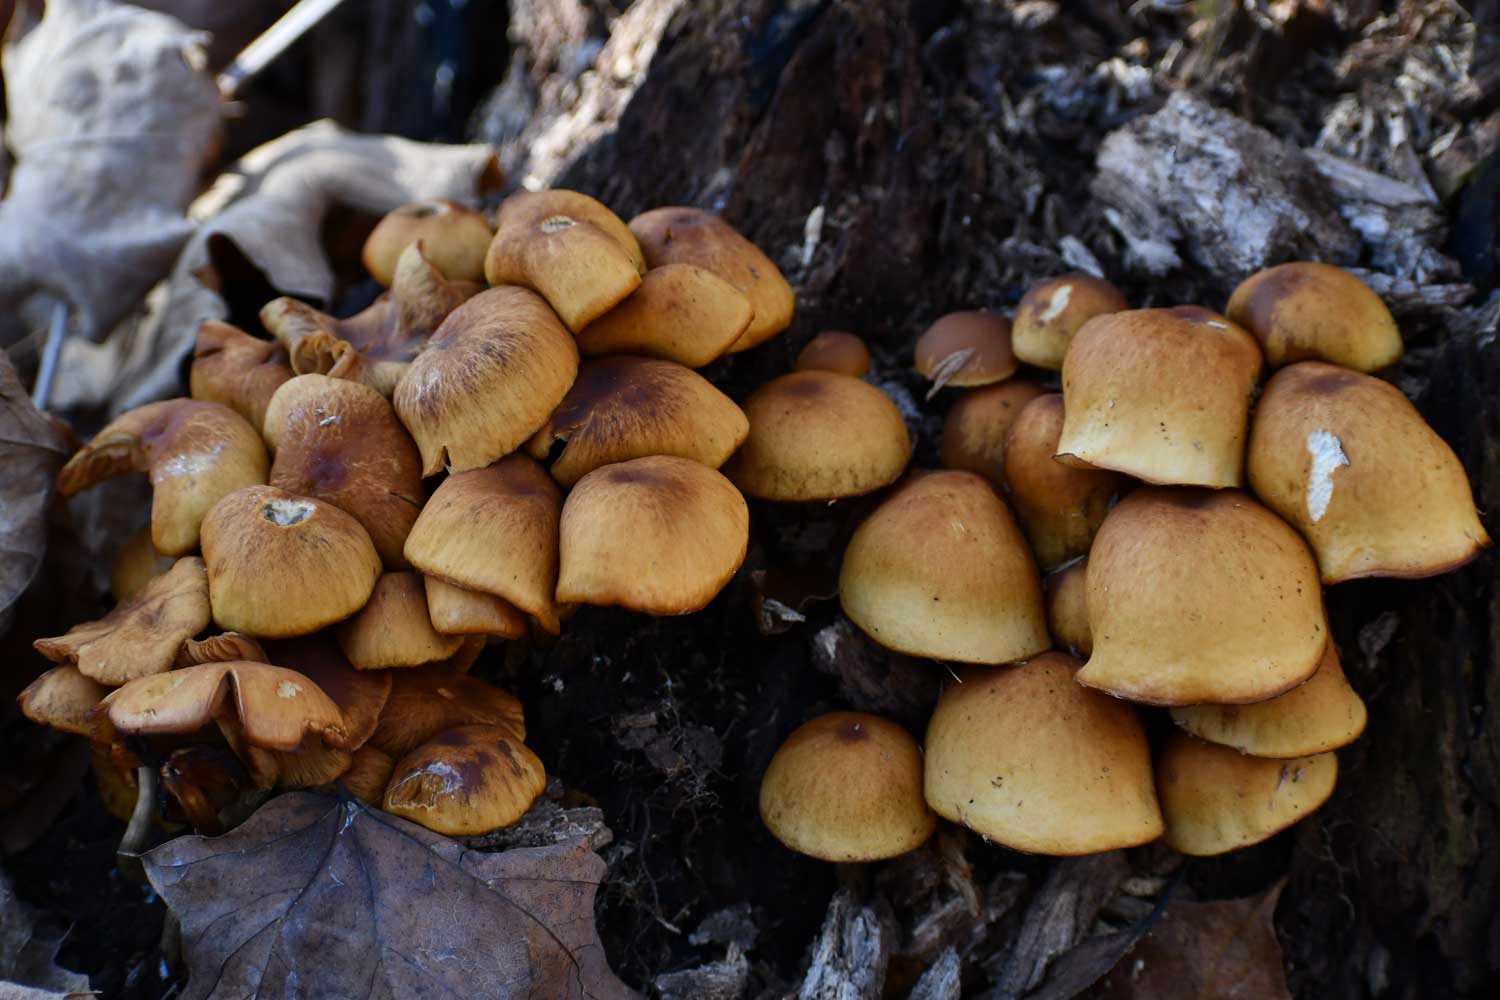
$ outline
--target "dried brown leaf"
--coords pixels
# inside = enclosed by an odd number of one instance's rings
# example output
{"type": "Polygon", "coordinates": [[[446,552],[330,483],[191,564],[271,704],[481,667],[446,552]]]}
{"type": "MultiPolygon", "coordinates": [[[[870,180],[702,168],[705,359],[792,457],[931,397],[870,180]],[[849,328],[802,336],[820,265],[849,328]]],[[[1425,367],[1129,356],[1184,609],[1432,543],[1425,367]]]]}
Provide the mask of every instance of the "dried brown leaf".
{"type": "Polygon", "coordinates": [[[31,583],[41,566],[47,543],[47,515],[53,494],[53,480],[67,453],[65,432],[33,406],[7,357],[0,355],[0,635],[9,629],[13,605],[31,583]]]}
{"type": "Polygon", "coordinates": [[[59,942],[39,932],[34,924],[30,910],[15,894],[6,876],[0,872],[0,1000],[60,1000],[65,997],[88,995],[89,981],[87,976],[58,967],[54,962],[59,942]]]}

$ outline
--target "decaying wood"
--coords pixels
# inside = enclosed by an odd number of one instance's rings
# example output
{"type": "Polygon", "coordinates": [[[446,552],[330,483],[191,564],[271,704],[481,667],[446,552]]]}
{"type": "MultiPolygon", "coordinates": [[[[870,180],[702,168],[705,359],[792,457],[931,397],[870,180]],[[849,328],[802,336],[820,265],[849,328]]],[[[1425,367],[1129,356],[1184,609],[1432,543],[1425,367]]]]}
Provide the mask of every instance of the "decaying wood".
{"type": "Polygon", "coordinates": [[[894,937],[891,914],[879,904],[862,904],[856,900],[851,890],[845,888],[836,893],[829,905],[821,932],[813,947],[809,968],[796,996],[798,1000],[880,1000],[884,991],[887,968],[894,937]]]}

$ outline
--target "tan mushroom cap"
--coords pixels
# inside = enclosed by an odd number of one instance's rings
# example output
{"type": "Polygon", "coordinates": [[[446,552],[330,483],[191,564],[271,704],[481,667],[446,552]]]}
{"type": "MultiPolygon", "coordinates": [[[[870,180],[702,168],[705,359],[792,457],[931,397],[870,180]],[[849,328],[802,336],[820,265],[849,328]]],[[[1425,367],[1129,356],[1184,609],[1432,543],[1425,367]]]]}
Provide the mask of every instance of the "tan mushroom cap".
{"type": "Polygon", "coordinates": [[[63,731],[88,736],[94,734],[90,714],[109,692],[109,688],[83,675],[76,666],[66,664],[52,668],[33,681],[18,695],[17,700],[22,714],[33,722],[63,731]]]}
{"type": "Polygon", "coordinates": [[[468,726],[449,729],[396,762],[385,796],[384,811],[416,822],[431,830],[450,836],[474,836],[514,823],[524,815],[546,786],[545,768],[533,752],[500,727],[468,726]]]}
{"type": "Polygon", "coordinates": [[[177,560],[171,569],[148,582],[136,595],[116,606],[102,619],[77,625],[62,637],[36,639],[33,647],[54,663],[75,665],[84,676],[110,686],[118,686],[136,678],[172,670],[183,643],[209,624],[209,587],[204,560],[192,556],[177,560]]]}
{"type": "Polygon", "coordinates": [[[674,362],[626,355],[584,360],[575,382],[554,413],[528,444],[528,452],[539,461],[546,458],[558,440],[566,443],[549,470],[563,487],[570,487],[588,473],[604,465],[652,455],[675,455],[718,469],[739,447],[748,435],[748,419],[736,404],[700,375],[674,362]]]}
{"type": "Polygon", "coordinates": [[[1160,837],[1165,826],[1153,783],[1149,748],[1143,723],[1134,707],[1074,683],[1077,661],[1061,653],[1048,653],[1022,664],[1006,667],[967,667],[943,692],[926,730],[925,795],[938,814],[1008,847],[1035,854],[1080,855],[1140,845],[1160,837]]]}
{"type": "Polygon", "coordinates": [[[676,263],[694,264],[719,276],[746,295],[753,308],[753,317],[745,332],[730,346],[730,353],[747,350],[773,337],[790,325],[795,305],[795,294],[777,267],[757,246],[716,215],[691,207],[659,207],[632,218],[628,226],[638,241],[647,264],[653,269],[676,263]]]}
{"type": "Polygon", "coordinates": [[[863,340],[854,334],[846,331],[832,330],[820,333],[809,340],[799,353],[794,364],[794,371],[825,370],[860,378],[868,374],[872,365],[869,351],[863,340]]]}
{"type": "Polygon", "coordinates": [[[271,663],[261,643],[255,638],[231,631],[209,636],[201,640],[191,639],[183,643],[176,662],[178,668],[213,662],[246,661],[271,663]]]}
{"type": "Polygon", "coordinates": [[[269,460],[259,432],[233,411],[219,403],[182,399],[150,403],[126,412],[104,428],[62,468],[58,478],[58,490],[65,498],[123,472],[148,472],[153,488],[151,522],[153,546],[165,556],[186,555],[198,547],[200,526],[206,514],[222,497],[245,486],[266,482],[269,460]]]}
{"type": "Polygon", "coordinates": [[[1059,459],[1123,472],[1150,483],[1228,487],[1242,485],[1250,399],[1262,365],[1255,339],[1242,329],[1210,311],[1190,306],[1167,309],[1132,310],[1100,316],[1087,322],[1074,337],[1061,370],[1067,417],[1058,446],[1059,459]]]}
{"type": "Polygon", "coordinates": [[[1091,654],[1093,646],[1088,616],[1086,597],[1087,559],[1080,559],[1054,570],[1044,581],[1046,595],[1048,628],[1058,648],[1069,650],[1076,656],[1086,660],[1091,654]]]}
{"type": "Polygon", "coordinates": [[[1326,752],[1351,743],[1363,732],[1367,719],[1366,706],[1345,678],[1334,645],[1330,640],[1317,671],[1305,683],[1274,699],[1249,705],[1202,705],[1173,708],[1170,714],[1179,727],[1202,739],[1260,757],[1291,758],[1326,752]]]}
{"type": "Polygon", "coordinates": [[[395,765],[395,760],[389,754],[370,744],[366,744],[352,754],[349,768],[339,777],[340,783],[358,800],[373,808],[380,808],[395,765]]]}
{"type": "Polygon", "coordinates": [[[939,317],[915,342],[915,369],[934,383],[934,389],[946,386],[967,387],[988,385],[1002,381],[1014,374],[1019,364],[1013,352],[1011,323],[1002,316],[982,311],[959,311],[939,317]]]}
{"type": "Polygon", "coordinates": [[[422,454],[424,475],[433,475],[447,466],[453,473],[480,468],[515,450],[542,426],[570,388],[578,371],[578,351],[573,338],[544,300],[527,289],[510,286],[483,291],[452,312],[398,382],[393,399],[396,410],[422,454]]]}
{"type": "Polygon", "coordinates": [[[350,515],[323,501],[297,496],[267,485],[240,490],[224,498],[203,521],[203,548],[214,620],[222,628],[258,637],[288,637],[307,634],[348,617],[365,605],[381,572],[381,561],[365,529],[350,515]]]}
{"type": "Polygon", "coordinates": [[[287,352],[280,344],[253,336],[229,324],[215,320],[206,320],[199,326],[189,376],[190,394],[193,399],[220,403],[239,413],[254,429],[263,427],[266,406],[278,387],[293,376],[287,352]]]}
{"type": "Polygon", "coordinates": [[[462,644],[462,636],[440,634],[435,629],[429,616],[426,591],[421,574],[408,572],[386,572],[379,579],[367,604],[351,618],[336,627],[338,644],[354,667],[360,670],[379,670],[402,667],[413,667],[452,657],[462,644]]]}
{"type": "Polygon", "coordinates": [[[428,616],[434,629],[440,634],[461,636],[472,635],[517,639],[526,635],[528,629],[526,613],[498,596],[458,586],[433,576],[424,576],[428,616]]]}
{"type": "Polygon", "coordinates": [[[642,284],[642,255],[630,230],[601,203],[581,193],[563,190],[514,193],[499,209],[497,231],[485,258],[485,277],[492,286],[516,285],[531,289],[546,300],[570,331],[580,331],[621,302],[642,284]]]}
{"type": "Polygon", "coordinates": [[[1403,351],[1402,338],[1394,319],[1381,298],[1357,277],[1335,266],[1301,261],[1272,267],[1251,275],[1234,290],[1225,311],[1228,317],[1252,333],[1260,342],[1268,364],[1273,368],[1303,360],[1321,360],[1367,373],[1397,362],[1403,351]]]}
{"type": "Polygon", "coordinates": [[[883,647],[911,655],[971,663],[1003,663],[1038,654],[1050,647],[1038,571],[1014,518],[994,488],[978,475],[960,470],[918,473],[887,497],[856,529],[845,552],[840,578],[840,601],[846,615],[883,647]]]}
{"type": "Polygon", "coordinates": [[[152,579],[168,571],[176,563],[176,558],[158,553],[152,543],[150,526],[148,525],[130,536],[112,558],[110,576],[112,593],[118,602],[127,601],[136,594],[152,579]]]}
{"type": "Polygon", "coordinates": [[[1107,517],[1090,550],[1087,577],[1087,605],[1094,650],[1078,681],[1130,700],[1162,705],[1233,704],[1263,701],[1296,687],[1315,672],[1329,636],[1315,564],[1305,544],[1290,527],[1243,492],[1141,487],[1124,498],[1107,517]]]}
{"type": "Polygon", "coordinates": [[[437,667],[426,667],[415,670],[394,672],[389,697],[381,714],[378,727],[369,742],[393,757],[399,759],[445,730],[458,726],[481,725],[503,728],[517,742],[524,740],[526,733],[522,705],[513,695],[473,677],[437,667]]]}
{"type": "Polygon", "coordinates": [[[1180,853],[1196,856],[1212,856],[1261,842],[1315,812],[1333,793],[1337,776],[1337,756],[1331,752],[1284,760],[1255,757],[1178,732],[1169,735],[1156,764],[1157,787],[1166,824],[1165,842],[1180,853]]]}
{"type": "Polygon", "coordinates": [[[693,368],[700,368],[726,353],[750,325],[754,310],[744,293],[710,271],[690,264],[669,264],[646,271],[638,288],[628,297],[577,333],[578,348],[585,355],[620,353],[660,357],[693,368]]]}
{"type": "Polygon", "coordinates": [[[272,399],[265,415],[264,436],[275,453],[268,484],[292,494],[326,501],[354,517],[367,531],[385,566],[404,567],[403,545],[421,507],[424,495],[420,454],[386,398],[366,385],[312,373],[285,382],[272,399]]]}
{"type": "Polygon", "coordinates": [[[749,520],[745,499],[723,475],[697,462],[673,456],[652,456],[601,467],[580,480],[567,497],[562,510],[560,538],[561,564],[556,593],[558,602],[618,606],[655,615],[678,615],[700,610],[718,594],[738,570],[747,552],[749,520]]]}
{"type": "Polygon", "coordinates": [[[556,635],[560,627],[554,596],[558,576],[559,526],[563,502],[559,487],[543,469],[528,457],[516,453],[486,467],[450,475],[432,494],[408,537],[405,553],[409,561],[424,573],[465,588],[499,596],[536,619],[541,628],[556,635]]]}
{"type": "Polygon", "coordinates": [[[1401,390],[1376,378],[1318,362],[1302,362],[1280,370],[1267,384],[1257,408],[1251,436],[1247,475],[1258,497],[1301,532],[1315,552],[1324,584],[1371,576],[1423,577],[1445,572],[1465,564],[1491,543],[1478,517],[1467,473],[1450,447],[1430,428],[1401,390]]]}
{"type": "Polygon", "coordinates": [[[1005,478],[1009,499],[1043,571],[1086,553],[1113,502],[1130,485],[1125,476],[1107,470],[1072,468],[1053,458],[1064,422],[1063,395],[1054,392],[1029,401],[1009,428],[1005,453],[1005,478]]]}
{"type": "Polygon", "coordinates": [[[1006,443],[1010,427],[1025,405],[1047,391],[1031,381],[1009,380],[998,384],[966,390],[958,395],[945,416],[940,446],[941,463],[947,468],[971,471],[983,476],[998,486],[1002,486],[1006,443]]]}
{"type": "Polygon", "coordinates": [[[922,751],[910,734],[896,723],[862,712],[834,712],[809,720],[788,736],[771,760],[760,785],[759,808],[763,823],[782,844],[800,853],[833,862],[864,862],[896,857],[922,845],[933,832],[937,819],[924,800],[922,751]]]}
{"type": "Polygon", "coordinates": [[[726,463],[724,472],[744,493],[765,500],[799,502],[830,500],[866,494],[894,482],[905,468],[914,447],[897,405],[879,390],[861,380],[827,371],[802,371],[777,377],[757,388],[741,405],[749,421],[749,434],[741,450],[726,463]]]}
{"type": "Polygon", "coordinates": [[[1012,332],[1012,345],[1017,358],[1026,363],[1053,370],[1061,369],[1072,338],[1085,322],[1097,316],[1128,310],[1128,303],[1122,293],[1110,282],[1083,272],[1073,272],[1061,276],[1044,279],[1032,285],[1023,296],[1017,307],[1012,332]]]}
{"type": "Polygon", "coordinates": [[[404,205],[386,214],[370,233],[363,246],[361,258],[366,269],[382,286],[392,287],[401,254],[412,244],[420,241],[427,257],[445,279],[452,281],[482,282],[484,278],[484,259],[494,233],[482,212],[444,198],[404,205]]]}

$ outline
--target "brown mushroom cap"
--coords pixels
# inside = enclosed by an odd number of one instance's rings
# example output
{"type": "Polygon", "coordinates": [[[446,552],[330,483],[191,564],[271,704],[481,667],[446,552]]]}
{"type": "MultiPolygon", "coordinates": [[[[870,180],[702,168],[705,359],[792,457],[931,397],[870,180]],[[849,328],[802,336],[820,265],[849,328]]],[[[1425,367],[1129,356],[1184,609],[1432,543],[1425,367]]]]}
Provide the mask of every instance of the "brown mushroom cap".
{"type": "Polygon", "coordinates": [[[653,269],[676,263],[692,264],[714,273],[745,294],[753,307],[753,318],[743,334],[730,346],[730,353],[747,350],[773,337],[790,325],[795,305],[794,293],[775,264],[750,241],[717,216],[692,207],[662,207],[637,215],[628,226],[638,241],[647,264],[653,269]]]}
{"type": "Polygon", "coordinates": [[[527,449],[536,460],[545,459],[557,440],[567,443],[549,470],[559,483],[568,488],[588,473],[604,465],[652,455],[673,455],[694,460],[715,469],[722,465],[746,439],[749,422],[737,405],[700,375],[674,362],[625,355],[586,360],[580,367],[576,381],[551,417],[530,441],[527,449]]]}
{"type": "Polygon", "coordinates": [[[434,667],[394,672],[390,694],[370,743],[395,758],[399,759],[445,730],[458,726],[481,725],[504,728],[517,743],[524,740],[526,733],[522,705],[513,695],[468,675],[434,667]]]}
{"type": "Polygon", "coordinates": [[[1161,705],[1232,704],[1267,700],[1300,684],[1316,670],[1329,636],[1316,569],[1309,549],[1290,527],[1243,492],[1141,487],[1125,497],[1105,519],[1088,557],[1087,604],[1094,649],[1078,681],[1127,699],[1161,705]]]}
{"type": "Polygon", "coordinates": [[[502,727],[463,726],[446,731],[407,755],[396,764],[384,797],[384,811],[419,823],[428,829],[450,836],[474,836],[518,821],[546,787],[545,769],[534,753],[502,727]]]}
{"type": "Polygon", "coordinates": [[[454,473],[482,467],[515,450],[540,428],[566,394],[578,372],[577,344],[544,300],[527,289],[510,286],[483,291],[452,312],[429,341],[426,350],[409,366],[396,388],[393,399],[396,410],[422,454],[424,475],[436,474],[447,465],[454,473]]]}
{"type": "Polygon", "coordinates": [[[228,406],[257,429],[263,426],[266,406],[278,387],[293,376],[286,350],[276,342],[255,337],[229,324],[215,320],[206,320],[199,327],[189,376],[190,394],[193,399],[216,402],[228,406]]]}
{"type": "Polygon", "coordinates": [[[400,255],[412,244],[420,241],[427,257],[447,281],[481,282],[484,277],[484,261],[493,233],[483,214],[472,208],[444,198],[401,206],[386,214],[368,235],[362,250],[362,262],[370,274],[383,286],[392,287],[400,255]]]}
{"type": "Polygon", "coordinates": [[[1086,601],[1087,559],[1080,559],[1054,570],[1044,581],[1046,594],[1048,627],[1058,648],[1072,651],[1073,655],[1086,659],[1091,655],[1093,646],[1086,601]]]}
{"type": "Polygon", "coordinates": [[[797,357],[793,368],[798,371],[815,370],[825,370],[860,378],[869,373],[871,364],[870,353],[863,340],[854,334],[843,331],[833,330],[819,333],[804,346],[797,357]]]}
{"type": "Polygon", "coordinates": [[[209,589],[204,560],[192,556],[177,560],[169,571],[151,580],[132,598],[119,604],[102,619],[77,625],[62,637],[37,639],[33,646],[52,662],[77,666],[84,676],[113,687],[137,678],[172,670],[182,645],[209,624],[209,589]]]}
{"type": "Polygon", "coordinates": [[[1262,501],[1301,532],[1316,554],[1323,582],[1330,584],[1369,576],[1425,577],[1462,566],[1491,543],[1475,509],[1468,477],[1457,457],[1399,389],[1376,378],[1318,362],[1302,362],[1280,370],[1266,385],[1255,414],[1248,463],[1250,484],[1262,501]]]}
{"type": "Polygon", "coordinates": [[[65,664],[48,670],[26,687],[17,698],[22,714],[31,721],[63,731],[91,737],[94,729],[89,717],[98,704],[109,692],[109,688],[83,675],[76,666],[65,664]]]}
{"type": "Polygon", "coordinates": [[[1240,752],[1269,758],[1291,758],[1325,752],[1349,744],[1363,732],[1367,718],[1365,705],[1345,678],[1334,645],[1329,641],[1317,671],[1305,683],[1276,698],[1250,705],[1202,705],[1173,708],[1170,712],[1177,725],[1201,739],[1234,748],[1240,752]]]}
{"type": "Polygon", "coordinates": [[[357,670],[331,636],[324,634],[274,641],[267,644],[270,661],[302,674],[319,687],[338,708],[343,718],[343,750],[359,749],[372,737],[391,694],[394,673],[386,671],[357,670]]]}
{"type": "Polygon", "coordinates": [[[1285,760],[1255,757],[1178,732],[1168,737],[1156,765],[1158,795],[1166,822],[1165,842],[1176,851],[1193,856],[1212,856],[1261,842],[1316,811],[1332,794],[1337,778],[1337,756],[1332,752],[1285,760]]]}
{"type": "Polygon", "coordinates": [[[1022,408],[1033,399],[1044,394],[1045,390],[1035,383],[1021,380],[1009,380],[1001,383],[967,390],[958,395],[945,416],[940,447],[941,462],[947,468],[971,471],[983,476],[999,487],[1003,484],[1005,449],[1009,429],[1022,408]]]}
{"type": "Polygon", "coordinates": [[[1129,307],[1125,297],[1108,281],[1083,272],[1073,272],[1034,283],[1025,293],[1017,307],[1012,333],[1012,345],[1017,358],[1026,363],[1054,370],[1061,369],[1072,338],[1085,322],[1099,315],[1125,311],[1129,307]]]}
{"type": "Polygon", "coordinates": [[[385,565],[398,568],[406,565],[402,547],[423,503],[421,456],[386,398],[363,384],[311,373],[294,378],[278,389],[265,414],[264,436],[275,453],[268,484],[292,494],[326,501],[354,517],[366,530],[385,565]]]}
{"type": "Polygon", "coordinates": [[[212,662],[246,661],[259,662],[271,662],[261,643],[254,638],[230,631],[207,637],[201,640],[190,639],[183,643],[176,662],[178,668],[212,662]]]}
{"type": "Polygon", "coordinates": [[[410,562],[424,573],[469,589],[497,595],[534,617],[542,628],[556,635],[560,628],[554,598],[558,574],[558,528],[563,499],[556,483],[531,459],[516,453],[484,468],[450,475],[432,494],[408,537],[405,553],[410,562]]]}
{"type": "Polygon", "coordinates": [[[339,777],[340,783],[357,799],[373,808],[380,808],[395,765],[395,760],[388,754],[371,744],[366,744],[352,754],[349,768],[339,777]]]}
{"type": "Polygon", "coordinates": [[[353,517],[324,501],[296,496],[268,485],[237,490],[218,503],[204,520],[202,541],[214,621],[223,628],[259,637],[287,637],[307,634],[348,617],[365,605],[381,572],[381,561],[365,529],[353,517]]]}
{"type": "Polygon", "coordinates": [[[670,264],[646,271],[636,291],[576,334],[579,348],[584,355],[623,353],[664,358],[692,368],[700,368],[727,352],[749,326],[754,310],[744,293],[710,271],[690,264],[670,264]]]}
{"type": "Polygon", "coordinates": [[[429,616],[426,592],[421,575],[413,572],[387,572],[380,577],[367,604],[352,617],[338,626],[336,630],[339,645],[355,668],[362,670],[381,670],[400,667],[413,667],[451,657],[462,644],[462,636],[438,634],[429,616]]]}
{"type": "Polygon", "coordinates": [[[762,779],[759,797],[760,817],[772,834],[787,847],[806,855],[834,862],[872,861],[899,856],[922,845],[934,831],[936,819],[923,797],[922,751],[903,727],[877,716],[854,712],[833,712],[813,719],[796,729],[777,750],[762,779]]]}
{"type": "Polygon", "coordinates": [[[499,596],[458,586],[433,576],[424,576],[428,615],[434,629],[445,635],[491,635],[506,639],[522,638],[527,632],[527,615],[499,596]]]}
{"type": "Polygon", "coordinates": [[[1164,827],[1153,784],[1150,755],[1144,727],[1134,707],[1074,683],[1077,661],[1060,653],[1047,653],[1023,664],[1001,668],[969,667],[941,695],[926,732],[925,792],[929,804],[940,815],[1013,849],[1041,855],[1080,855],[1140,845],[1160,837],[1164,827]]]}
{"type": "Polygon", "coordinates": [[[111,561],[111,591],[118,602],[127,601],[152,579],[168,571],[176,561],[174,557],[163,555],[157,552],[151,540],[151,529],[149,524],[130,536],[115,554],[111,561]]]}
{"type": "Polygon", "coordinates": [[[1018,362],[1012,350],[1011,322],[998,315],[980,311],[961,311],[941,316],[918,338],[915,348],[915,369],[935,383],[934,389],[947,385],[962,387],[989,385],[1009,378],[1017,370],[1018,362]]]}
{"type": "Polygon", "coordinates": [[[1001,663],[1030,657],[1049,648],[1040,582],[1032,556],[1008,508],[990,484],[971,472],[941,471],[917,474],[890,495],[856,529],[845,553],[840,579],[840,601],[846,615],[883,647],[911,655],[974,663],[1001,663]]]}
{"type": "Polygon", "coordinates": [[[881,391],[856,378],[825,371],[803,371],[781,376],[758,387],[741,405],[749,421],[749,434],[741,450],[726,463],[724,472],[745,494],[767,500],[800,502],[838,499],[870,493],[897,480],[910,458],[913,445],[899,410],[881,391]]]}
{"type": "Polygon", "coordinates": [[[1366,373],[1396,363],[1403,351],[1402,338],[1393,316],[1377,294],[1355,276],[1333,265],[1300,261],[1268,268],[1251,275],[1234,290],[1225,311],[1228,317],[1252,333],[1259,341],[1271,368],[1308,359],[1325,361],[1366,373]]]}
{"type": "Polygon", "coordinates": [[[58,491],[66,497],[124,472],[149,472],[153,490],[151,522],[153,547],[166,556],[186,555],[198,547],[200,526],[206,514],[222,497],[240,488],[266,482],[269,461],[259,432],[234,411],[218,403],[186,399],[175,399],[147,404],[126,412],[104,428],[62,468],[58,478],[58,491]]]}
{"type": "Polygon", "coordinates": [[[1190,307],[1134,310],[1099,316],[1083,325],[1071,342],[1062,370],[1066,418],[1058,448],[1059,459],[1120,471],[1150,483],[1227,487],[1241,485],[1250,400],[1262,363],[1255,340],[1244,330],[1206,309],[1190,307]]]}

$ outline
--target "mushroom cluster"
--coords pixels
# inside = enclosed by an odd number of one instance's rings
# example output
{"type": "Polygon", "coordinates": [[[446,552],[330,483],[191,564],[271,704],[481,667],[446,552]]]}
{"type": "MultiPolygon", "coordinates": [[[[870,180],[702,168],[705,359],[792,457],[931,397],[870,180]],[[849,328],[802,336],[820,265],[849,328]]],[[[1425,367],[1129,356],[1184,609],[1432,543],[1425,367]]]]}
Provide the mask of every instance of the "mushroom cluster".
{"type": "MultiPolygon", "coordinates": [[[[900,725],[872,716],[836,712],[803,725],[775,754],[761,784],[761,816],[772,833],[792,849],[836,862],[891,857],[921,844],[939,816],[1017,851],[1070,856],[1163,841],[1185,855],[1215,855],[1260,842],[1316,811],[1334,791],[1338,749],[1362,734],[1367,709],[1344,675],[1325,615],[1322,587],[1361,577],[1425,577],[1460,567],[1489,545],[1461,463],[1397,387],[1373,374],[1400,358],[1401,336],[1385,304],[1353,275],[1321,263],[1290,263],[1254,274],[1233,293],[1223,315],[1198,306],[1133,310],[1108,282],[1078,273],[1039,282],[1020,300],[1013,325],[995,314],[964,312],[942,317],[915,342],[915,367],[934,387],[961,387],[943,423],[940,470],[911,471],[855,527],[843,557],[838,595],[844,614],[875,642],[897,653],[955,664],[919,745],[900,725]],[[1040,371],[1013,379],[1023,363],[1040,371]]],[[[869,364],[836,333],[810,343],[798,365],[849,372],[784,376],[747,400],[750,440],[729,466],[746,493],[774,499],[828,498],[885,487],[903,474],[909,443],[881,451],[879,404],[855,414],[856,389],[818,389],[819,381],[861,374],[869,364]],[[816,391],[855,431],[810,433],[820,418],[797,407],[816,391]]]]}
{"type": "MultiPolygon", "coordinates": [[[[717,216],[692,208],[659,208],[625,222],[594,198],[558,189],[511,196],[494,217],[449,201],[405,206],[382,219],[364,244],[363,265],[386,292],[359,314],[338,319],[294,298],[275,299],[259,312],[268,339],[218,321],[203,324],[192,363],[189,396],[132,409],[105,427],[60,472],[64,497],[121,473],[147,472],[152,484],[150,528],[121,549],[111,576],[117,605],[103,618],[34,644],[55,666],[20,695],[30,719],[92,738],[103,788],[159,785],[167,818],[212,834],[232,825],[246,801],[272,789],[341,783],[356,797],[448,835],[480,833],[519,820],[547,783],[516,697],[467,673],[489,641],[558,634],[578,604],[613,605],[652,615],[684,615],[705,607],[738,571],[748,547],[748,505],[720,468],[750,435],[748,415],[694,369],[772,338],[791,322],[793,294],[774,264],[717,216]]],[[[862,405],[889,406],[876,390],[848,378],[862,405]]],[[[904,451],[876,473],[888,482],[905,463],[904,451]]],[[[106,796],[130,812],[129,791],[106,796]]]]}

